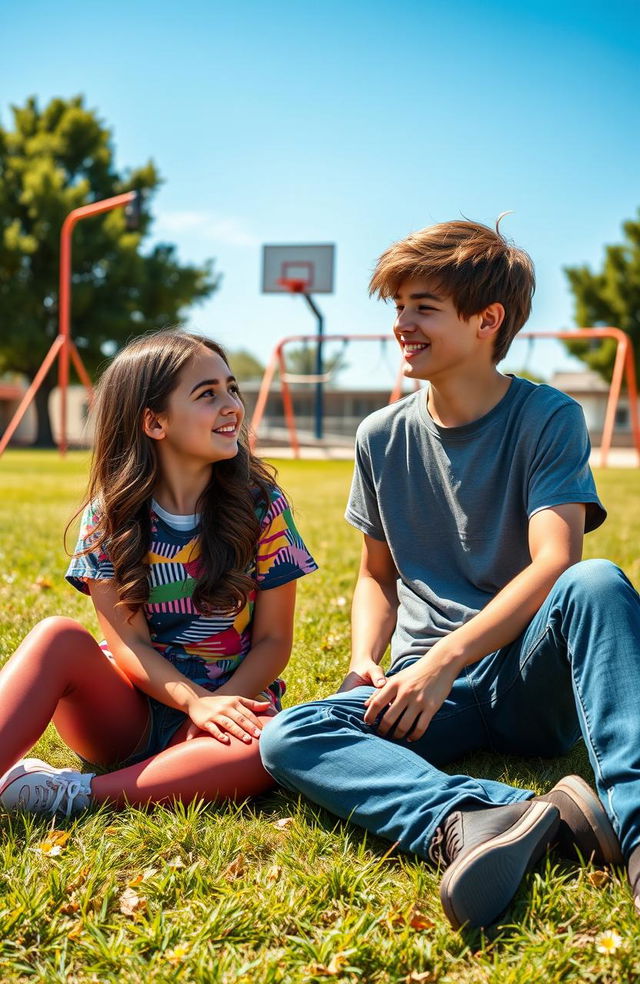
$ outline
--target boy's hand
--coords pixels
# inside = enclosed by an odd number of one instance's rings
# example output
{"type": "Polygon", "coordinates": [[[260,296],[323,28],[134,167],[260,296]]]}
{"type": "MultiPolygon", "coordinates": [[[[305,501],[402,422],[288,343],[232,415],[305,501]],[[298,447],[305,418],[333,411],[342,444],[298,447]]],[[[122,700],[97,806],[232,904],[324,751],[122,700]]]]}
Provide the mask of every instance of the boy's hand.
{"type": "Polygon", "coordinates": [[[417,741],[424,735],[431,720],[448,695],[458,672],[458,666],[449,659],[444,660],[437,644],[416,663],[392,676],[380,690],[367,699],[365,704],[367,708],[364,719],[365,723],[373,725],[378,721],[378,733],[386,736],[393,728],[393,738],[406,738],[411,742],[417,741]]]}
{"type": "Polygon", "coordinates": [[[353,664],[342,682],[337,692],[339,693],[348,691],[360,686],[373,686],[377,688],[383,688],[386,682],[386,678],[383,670],[372,659],[365,659],[353,664]]]}
{"type": "Polygon", "coordinates": [[[196,736],[198,732],[205,731],[222,743],[229,744],[231,735],[248,744],[253,739],[258,738],[265,721],[258,718],[256,714],[268,711],[272,706],[269,701],[260,701],[239,696],[213,695],[196,698],[190,705],[187,712],[192,723],[186,734],[186,740],[196,736]]]}

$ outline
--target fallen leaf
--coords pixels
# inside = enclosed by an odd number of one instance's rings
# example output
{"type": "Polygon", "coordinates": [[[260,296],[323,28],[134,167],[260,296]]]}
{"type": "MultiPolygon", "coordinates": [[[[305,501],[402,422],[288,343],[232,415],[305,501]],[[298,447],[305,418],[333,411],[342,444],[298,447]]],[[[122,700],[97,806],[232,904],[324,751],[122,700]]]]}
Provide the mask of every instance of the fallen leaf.
{"type": "Polygon", "coordinates": [[[279,881],[282,875],[283,870],[281,866],[274,864],[269,868],[267,872],[266,879],[269,882],[275,882],[279,881]]]}
{"type": "Polygon", "coordinates": [[[277,820],[273,822],[273,826],[277,829],[285,829],[289,827],[294,821],[294,817],[285,817],[277,820]]]}
{"type": "Polygon", "coordinates": [[[144,878],[144,874],[139,874],[133,878],[127,883],[128,887],[133,888],[143,882],[144,878]]]}
{"type": "Polygon", "coordinates": [[[125,889],[120,897],[119,904],[120,912],[128,916],[132,916],[145,910],[146,904],[146,900],[138,895],[132,888],[125,889]]]}
{"type": "Polygon", "coordinates": [[[415,907],[407,912],[398,912],[390,913],[387,917],[387,924],[392,928],[396,928],[408,926],[418,931],[435,928],[435,922],[420,910],[415,907]]]}
{"type": "Polygon", "coordinates": [[[328,974],[335,975],[340,973],[345,966],[349,964],[349,959],[347,955],[343,953],[339,953],[333,956],[327,967],[328,974]]]}
{"type": "Polygon", "coordinates": [[[435,922],[418,909],[415,909],[410,912],[407,920],[409,925],[416,930],[422,930],[434,928],[435,922]]]}
{"type": "Polygon", "coordinates": [[[420,972],[412,971],[404,980],[409,984],[429,984],[436,981],[433,971],[420,972]]]}
{"type": "Polygon", "coordinates": [[[223,877],[229,880],[236,879],[244,874],[246,867],[244,855],[240,853],[226,868],[223,873],[223,877]]]}
{"type": "Polygon", "coordinates": [[[591,885],[597,888],[604,886],[610,879],[610,874],[604,870],[594,870],[587,873],[586,878],[591,885]]]}
{"type": "Polygon", "coordinates": [[[67,934],[67,939],[71,940],[76,939],[82,935],[83,929],[83,925],[81,922],[77,922],[69,931],[67,934]]]}
{"type": "Polygon", "coordinates": [[[40,590],[50,590],[53,586],[52,582],[47,578],[43,576],[38,576],[34,583],[34,587],[40,590]]]}
{"type": "Polygon", "coordinates": [[[64,904],[60,906],[59,913],[63,915],[74,915],[79,909],[79,905],[77,901],[71,899],[64,904]]]}
{"type": "Polygon", "coordinates": [[[349,962],[349,957],[343,953],[337,953],[330,961],[328,965],[318,964],[311,964],[308,969],[311,974],[317,976],[337,976],[341,974],[344,968],[349,962]]]}
{"type": "Polygon", "coordinates": [[[75,878],[71,881],[67,883],[66,890],[70,895],[72,893],[84,883],[91,870],[91,865],[84,865],[78,872],[75,878]]]}
{"type": "Polygon", "coordinates": [[[166,862],[167,867],[175,869],[184,868],[186,863],[178,856],[174,857],[166,862]]]}

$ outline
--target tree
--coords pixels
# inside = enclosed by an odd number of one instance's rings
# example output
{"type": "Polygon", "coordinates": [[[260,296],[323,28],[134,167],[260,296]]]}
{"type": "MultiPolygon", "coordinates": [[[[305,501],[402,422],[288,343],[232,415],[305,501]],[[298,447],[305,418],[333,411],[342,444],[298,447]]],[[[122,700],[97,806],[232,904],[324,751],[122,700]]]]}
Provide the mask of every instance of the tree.
{"type": "Polygon", "coordinates": [[[243,349],[237,350],[226,350],[232,371],[240,383],[251,381],[260,380],[264,373],[265,367],[255,356],[243,349]]]}
{"type": "MultiPolygon", "coordinates": [[[[78,223],[73,235],[72,326],[74,341],[90,374],[133,335],[181,321],[189,305],[207,298],[220,284],[211,260],[199,267],[179,264],[173,244],[157,244],[144,255],[139,248],[151,225],[150,199],[162,180],[153,162],[119,174],[115,168],[112,135],[93,110],[86,109],[82,95],[66,100],[57,97],[41,110],[34,96],[21,107],[12,107],[14,126],[11,131],[0,126],[0,370],[20,371],[32,379],[58,330],[59,237],[63,220],[73,208],[134,189],[145,190],[139,231],[127,231],[122,208],[78,223]]],[[[52,444],[47,398],[56,381],[52,371],[37,395],[38,444],[52,444]]]]}
{"type": "MultiPolygon", "coordinates": [[[[303,376],[316,375],[316,345],[314,343],[308,346],[304,345],[286,348],[284,352],[287,373],[303,376]]],[[[329,374],[327,385],[331,386],[340,372],[348,368],[348,364],[345,360],[343,351],[341,351],[329,356],[323,353],[323,373],[329,374]]]]}
{"type": "MultiPolygon", "coordinates": [[[[564,268],[575,300],[575,315],[577,324],[581,327],[610,326],[620,328],[630,335],[634,347],[636,366],[636,372],[640,372],[640,211],[638,219],[626,221],[623,225],[624,243],[606,246],[604,262],[600,272],[594,272],[586,266],[564,268]]],[[[616,349],[615,339],[595,340],[591,342],[587,339],[564,342],[569,351],[606,379],[611,380],[616,349]]]]}

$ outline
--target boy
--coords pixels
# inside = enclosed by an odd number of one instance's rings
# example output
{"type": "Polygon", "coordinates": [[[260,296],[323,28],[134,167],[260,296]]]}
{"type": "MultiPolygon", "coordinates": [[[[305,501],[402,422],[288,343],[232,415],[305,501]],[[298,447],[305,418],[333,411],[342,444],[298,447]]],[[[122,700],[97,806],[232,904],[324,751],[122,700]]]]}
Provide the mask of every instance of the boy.
{"type": "Polygon", "coordinates": [[[348,675],[336,696],[284,711],[262,732],[261,747],[266,769],[287,787],[299,790],[321,806],[446,867],[439,894],[452,926],[491,926],[508,907],[525,872],[553,842],[602,864],[626,861],[637,907],[640,893],[640,723],[636,704],[640,686],[640,598],[621,571],[605,561],[581,561],[583,535],[605,519],[588,465],[589,443],[580,406],[559,391],[500,373],[497,366],[529,315],[535,282],[531,259],[488,227],[466,220],[432,226],[389,248],[377,262],[370,292],[396,301],[394,332],[403,354],[405,376],[430,382],[429,387],[370,415],[357,431],[355,472],[345,518],[365,535],[352,612],[352,657],[348,675]],[[568,777],[542,798],[502,783],[440,772],[440,766],[483,747],[523,755],[565,754],[582,733],[596,777],[598,796],[577,776],[568,777]],[[386,678],[379,665],[392,634],[390,670],[386,678]]]}

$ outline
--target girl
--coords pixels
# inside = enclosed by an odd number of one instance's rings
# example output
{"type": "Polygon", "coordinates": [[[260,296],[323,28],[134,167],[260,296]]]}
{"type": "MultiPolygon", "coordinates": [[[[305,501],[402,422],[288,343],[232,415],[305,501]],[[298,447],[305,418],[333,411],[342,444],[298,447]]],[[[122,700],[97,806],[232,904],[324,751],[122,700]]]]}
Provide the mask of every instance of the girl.
{"type": "Polygon", "coordinates": [[[80,538],[66,576],[72,585],[91,596],[105,640],[100,646],[77,622],[61,617],[48,618],[34,628],[0,674],[0,803],[6,808],[67,813],[101,802],[140,804],[175,799],[241,798],[264,791],[273,782],[259,763],[258,741],[263,724],[279,709],[284,686],[279,676],[290,656],[296,578],[317,569],[295,527],[287,501],[263,464],[250,453],[243,404],[222,348],[210,340],[176,329],[137,338],[115,358],[100,380],[95,410],[95,448],[80,538]],[[55,768],[37,759],[17,760],[37,741],[51,719],[67,745],[88,762],[113,770],[100,775],[55,768]]]}

